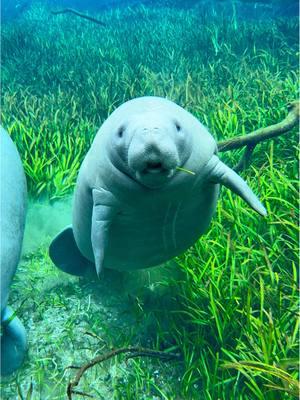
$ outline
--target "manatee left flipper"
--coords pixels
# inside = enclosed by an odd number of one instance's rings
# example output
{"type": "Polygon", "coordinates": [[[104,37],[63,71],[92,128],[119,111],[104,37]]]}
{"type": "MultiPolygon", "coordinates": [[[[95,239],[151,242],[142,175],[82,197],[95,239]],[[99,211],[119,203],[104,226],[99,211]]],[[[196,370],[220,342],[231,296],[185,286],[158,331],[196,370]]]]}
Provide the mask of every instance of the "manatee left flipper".
{"type": "Polygon", "coordinates": [[[252,209],[253,209],[258,213],[263,216],[267,216],[267,211],[253,192],[247,184],[237,173],[220,161],[218,157],[215,155],[211,158],[210,163],[214,166],[210,173],[210,181],[214,183],[218,183],[223,185],[230,189],[246,201],[252,209]]]}
{"type": "Polygon", "coordinates": [[[55,237],[51,243],[49,249],[49,255],[54,264],[63,271],[72,275],[80,276],[84,276],[92,268],[92,263],[83,256],[77,246],[74,236],[72,226],[68,226],[55,237]]]}
{"type": "Polygon", "coordinates": [[[103,263],[105,254],[105,250],[107,246],[108,240],[108,232],[111,224],[116,213],[118,209],[118,202],[112,193],[106,190],[101,188],[102,189],[93,189],[92,193],[93,197],[92,228],[91,226],[91,240],[94,256],[96,270],[98,277],[99,277],[103,269],[103,263]]]}

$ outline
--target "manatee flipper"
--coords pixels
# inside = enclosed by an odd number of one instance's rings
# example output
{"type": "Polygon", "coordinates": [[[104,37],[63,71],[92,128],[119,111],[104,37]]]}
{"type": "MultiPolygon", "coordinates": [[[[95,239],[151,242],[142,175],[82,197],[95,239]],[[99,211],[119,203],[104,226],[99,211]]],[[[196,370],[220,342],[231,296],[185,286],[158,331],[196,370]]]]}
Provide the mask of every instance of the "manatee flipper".
{"type": "Polygon", "coordinates": [[[3,376],[11,374],[13,372],[21,366],[27,350],[27,346],[26,331],[20,320],[15,316],[13,311],[9,306],[3,309],[1,317],[1,361],[0,372],[3,376]]]}
{"type": "Polygon", "coordinates": [[[105,252],[107,246],[108,240],[108,232],[114,216],[116,214],[118,201],[115,198],[112,193],[104,189],[93,189],[92,193],[93,195],[93,208],[92,217],[91,240],[94,256],[96,271],[99,278],[102,271],[105,252]]]}
{"type": "Polygon", "coordinates": [[[214,165],[214,167],[210,174],[210,181],[214,183],[218,183],[223,185],[230,189],[237,194],[247,202],[249,206],[262,216],[266,216],[267,212],[266,210],[257,197],[250,188],[247,184],[237,173],[220,161],[218,157],[214,155],[211,160],[214,165]]]}
{"type": "Polygon", "coordinates": [[[90,261],[85,258],[81,253],[76,244],[73,232],[72,226],[68,226],[55,237],[51,243],[49,249],[49,255],[54,264],[63,271],[72,275],[80,276],[84,276],[90,270],[92,265],[90,261]]]}

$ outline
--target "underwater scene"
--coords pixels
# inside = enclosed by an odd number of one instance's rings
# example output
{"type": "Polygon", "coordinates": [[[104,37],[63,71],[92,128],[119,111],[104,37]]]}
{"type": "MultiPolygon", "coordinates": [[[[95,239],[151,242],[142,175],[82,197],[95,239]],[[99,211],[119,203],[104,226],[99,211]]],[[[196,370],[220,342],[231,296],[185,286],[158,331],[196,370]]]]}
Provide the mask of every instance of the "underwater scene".
{"type": "Polygon", "coordinates": [[[97,0],[1,0],[0,252],[1,263],[1,400],[59,400],[63,399],[140,400],[286,400],[299,398],[299,189],[298,185],[299,77],[299,0],[97,0]]]}

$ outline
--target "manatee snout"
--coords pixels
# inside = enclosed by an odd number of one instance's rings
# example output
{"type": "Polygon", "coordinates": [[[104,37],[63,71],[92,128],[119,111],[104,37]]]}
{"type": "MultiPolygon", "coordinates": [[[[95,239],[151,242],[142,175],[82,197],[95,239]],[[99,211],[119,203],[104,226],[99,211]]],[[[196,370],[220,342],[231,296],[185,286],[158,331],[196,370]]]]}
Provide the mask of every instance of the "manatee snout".
{"type": "Polygon", "coordinates": [[[150,129],[144,128],[138,131],[133,137],[128,150],[128,164],[131,170],[134,172],[136,179],[147,186],[154,187],[158,187],[173,176],[176,167],[180,162],[178,151],[176,144],[169,132],[159,128],[152,128],[150,129]]]}

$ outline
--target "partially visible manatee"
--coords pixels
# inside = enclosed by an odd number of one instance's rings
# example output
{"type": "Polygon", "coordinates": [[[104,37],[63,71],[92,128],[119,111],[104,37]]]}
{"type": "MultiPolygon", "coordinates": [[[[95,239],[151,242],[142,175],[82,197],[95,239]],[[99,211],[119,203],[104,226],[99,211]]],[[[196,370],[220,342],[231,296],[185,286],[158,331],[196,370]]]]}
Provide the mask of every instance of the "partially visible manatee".
{"type": "Polygon", "coordinates": [[[191,114],[171,101],[157,97],[142,97],[127,102],[115,110],[104,123],[97,134],[81,166],[75,190],[73,210],[73,225],[64,230],[52,241],[49,251],[51,259],[57,266],[66,272],[77,275],[84,275],[93,262],[99,275],[103,268],[127,270],[143,268],[158,265],[180,254],[192,245],[207,230],[216,208],[221,183],[239,195],[256,211],[262,215],[266,215],[265,209],[243,179],[218,159],[216,142],[206,128],[191,114]],[[178,168],[187,170],[193,173],[183,171],[178,168]]]}
{"type": "Polygon", "coordinates": [[[15,145],[6,131],[0,126],[0,193],[1,197],[0,202],[0,254],[1,276],[1,375],[7,375],[19,368],[23,361],[27,346],[26,335],[25,329],[20,321],[14,314],[11,308],[7,306],[10,285],[17,268],[21,252],[25,222],[27,193],[26,186],[26,180],[21,160],[15,145]]]}

